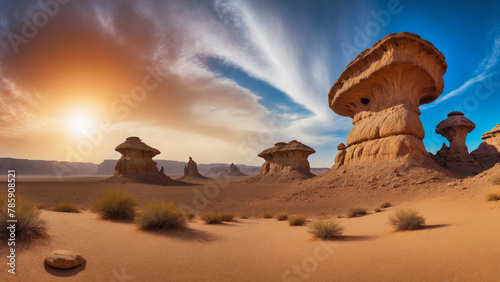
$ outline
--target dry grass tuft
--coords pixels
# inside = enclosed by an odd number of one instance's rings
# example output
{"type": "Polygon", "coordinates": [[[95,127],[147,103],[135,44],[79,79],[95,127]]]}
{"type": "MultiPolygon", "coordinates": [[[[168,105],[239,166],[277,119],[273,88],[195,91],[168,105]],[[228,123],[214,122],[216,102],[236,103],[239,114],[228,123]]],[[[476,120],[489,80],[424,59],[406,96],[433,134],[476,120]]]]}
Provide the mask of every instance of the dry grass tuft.
{"type": "Polygon", "coordinates": [[[390,224],[398,230],[398,231],[413,230],[421,228],[425,223],[425,218],[421,216],[417,210],[407,209],[400,209],[392,216],[389,219],[390,224]]]}
{"type": "Polygon", "coordinates": [[[10,219],[17,219],[15,233],[16,237],[20,240],[27,241],[38,238],[42,238],[47,236],[46,229],[46,222],[40,218],[41,211],[31,202],[20,197],[12,198],[10,203],[8,195],[0,196],[0,238],[8,238],[10,233],[10,229],[6,229],[11,225],[6,221],[10,219]],[[8,209],[9,209],[8,204],[15,204],[15,207],[10,207],[15,209],[15,218],[10,218],[8,209]],[[11,201],[15,198],[15,202],[11,201]]]}
{"type": "Polygon", "coordinates": [[[498,193],[488,193],[486,196],[487,201],[499,201],[500,199],[500,192],[496,192],[498,193]]]}
{"type": "Polygon", "coordinates": [[[132,198],[128,191],[120,190],[116,191],[108,191],[100,198],[95,201],[90,209],[95,213],[99,214],[102,219],[121,220],[123,219],[126,220],[134,219],[136,213],[135,208],[137,205],[136,199],[132,198]]]}
{"type": "Polygon", "coordinates": [[[307,219],[303,216],[301,215],[291,215],[290,217],[289,215],[288,221],[290,226],[300,226],[304,224],[306,220],[307,219]]]}
{"type": "Polygon", "coordinates": [[[183,227],[187,225],[186,221],[185,212],[175,206],[175,204],[171,202],[160,201],[156,201],[148,204],[140,214],[135,223],[142,229],[147,230],[155,230],[173,228],[183,227]]]}
{"type": "Polygon", "coordinates": [[[380,207],[382,209],[388,208],[393,206],[392,203],[388,202],[385,202],[381,204],[380,207]]]}
{"type": "Polygon", "coordinates": [[[316,238],[325,239],[332,239],[337,237],[341,235],[344,229],[340,224],[340,222],[336,220],[319,220],[311,223],[309,227],[310,227],[310,229],[309,233],[313,234],[316,238]]]}
{"type": "Polygon", "coordinates": [[[272,213],[268,212],[264,212],[266,213],[263,213],[262,217],[266,219],[272,218],[273,217],[272,213]]]}
{"type": "Polygon", "coordinates": [[[213,224],[220,223],[223,221],[221,215],[215,212],[209,212],[202,214],[200,217],[200,219],[205,221],[206,224],[213,224]]]}
{"type": "Polygon", "coordinates": [[[61,202],[57,204],[56,205],[56,206],[52,208],[52,211],[60,212],[75,213],[79,213],[79,211],[77,207],[70,203],[65,202],[61,202]]]}
{"type": "Polygon", "coordinates": [[[233,221],[234,217],[234,214],[230,212],[222,212],[224,213],[220,213],[220,214],[222,221],[229,221],[227,222],[233,221]]]}
{"type": "Polygon", "coordinates": [[[367,214],[367,213],[366,209],[359,207],[351,207],[353,208],[349,208],[347,212],[347,216],[350,218],[362,216],[367,214]]]}
{"type": "Polygon", "coordinates": [[[286,213],[281,213],[276,216],[276,217],[278,221],[283,221],[288,220],[288,214],[286,213]]]}

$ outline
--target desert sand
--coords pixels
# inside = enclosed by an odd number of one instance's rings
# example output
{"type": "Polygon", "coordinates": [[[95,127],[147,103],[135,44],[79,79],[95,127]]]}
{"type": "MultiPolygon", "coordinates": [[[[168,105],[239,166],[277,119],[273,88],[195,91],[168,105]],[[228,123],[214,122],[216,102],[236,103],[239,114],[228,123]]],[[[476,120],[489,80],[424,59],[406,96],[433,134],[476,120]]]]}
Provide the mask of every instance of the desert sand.
{"type": "MultiPolygon", "coordinates": [[[[375,193],[360,194],[356,189],[332,189],[329,193],[308,195],[309,200],[287,198],[281,195],[295,195],[304,189],[304,184],[244,184],[245,177],[232,178],[226,186],[221,186],[218,197],[211,200],[199,213],[216,210],[252,217],[222,224],[208,225],[198,219],[190,220],[187,228],[156,232],[139,231],[133,223],[104,221],[87,210],[90,203],[106,189],[126,189],[143,204],[150,199],[164,199],[189,206],[194,194],[193,189],[201,191],[212,182],[207,181],[198,186],[158,186],[142,184],[125,184],[95,183],[96,177],[70,179],[61,182],[33,177],[28,182],[20,178],[19,193],[37,203],[46,203],[47,208],[62,200],[74,203],[84,211],[80,213],[61,213],[44,210],[41,216],[47,221],[49,237],[19,248],[17,278],[28,281],[273,281],[496,281],[500,275],[500,245],[498,244],[500,205],[496,202],[486,202],[485,193],[500,190],[500,186],[492,184],[491,179],[500,174],[500,164],[474,177],[452,180],[447,183],[429,181],[428,186],[411,185],[401,192],[396,189],[375,189],[375,193]],[[309,234],[307,225],[292,227],[285,222],[257,217],[264,211],[307,214],[309,221],[324,217],[338,218],[350,206],[360,206],[371,210],[368,215],[356,218],[339,218],[346,231],[340,239],[327,241],[316,240],[309,234]],[[425,229],[396,233],[388,223],[388,217],[401,207],[417,208],[427,220],[425,229]],[[86,259],[86,263],[74,269],[63,271],[44,266],[43,261],[46,254],[62,248],[80,252],[86,259]],[[391,201],[395,206],[378,213],[371,211],[383,201],[391,201]]],[[[15,281],[2,270],[2,280],[15,281]]],[[[4,257],[7,249],[3,247],[0,253],[4,257]]]]}

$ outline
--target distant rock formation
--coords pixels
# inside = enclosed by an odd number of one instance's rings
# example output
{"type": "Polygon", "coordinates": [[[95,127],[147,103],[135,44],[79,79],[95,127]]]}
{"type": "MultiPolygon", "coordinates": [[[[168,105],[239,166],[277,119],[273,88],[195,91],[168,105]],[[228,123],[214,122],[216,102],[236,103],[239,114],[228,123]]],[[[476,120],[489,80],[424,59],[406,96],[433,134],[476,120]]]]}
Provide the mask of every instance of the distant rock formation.
{"type": "Polygon", "coordinates": [[[482,168],[478,161],[471,156],[466,145],[466,136],[475,128],[475,124],[464,116],[462,112],[455,111],[448,114],[448,118],[439,123],[436,127],[436,132],[444,137],[449,141],[450,145],[448,148],[445,143],[440,150],[435,155],[431,155],[435,161],[443,167],[458,174],[467,175],[482,172],[482,168]]]}
{"type": "Polygon", "coordinates": [[[232,163],[231,163],[227,171],[227,175],[230,176],[247,176],[241,172],[240,171],[238,167],[232,163]]]}
{"type": "Polygon", "coordinates": [[[500,162],[500,124],[497,124],[491,131],[487,132],[482,135],[483,142],[479,146],[477,149],[471,152],[471,156],[473,157],[485,166],[485,168],[492,168],[495,164],[500,162]]]}
{"type": "Polygon", "coordinates": [[[184,170],[184,174],[179,180],[199,179],[210,179],[207,177],[205,177],[200,174],[197,167],[197,163],[193,161],[193,160],[190,156],[187,164],[185,165],[184,170]]]}
{"type": "Polygon", "coordinates": [[[187,185],[183,182],[174,180],[164,174],[163,169],[160,172],[152,158],[160,153],[160,151],[145,144],[137,137],[128,137],[126,141],[116,147],[115,150],[121,153],[122,157],[117,162],[115,166],[115,175],[103,181],[105,182],[132,183],[141,183],[161,185],[187,185]]]}
{"type": "Polygon", "coordinates": [[[436,100],[442,92],[444,87],[443,76],[447,69],[445,58],[441,52],[435,48],[433,44],[422,39],[418,35],[406,32],[390,34],[359,55],[351,62],[333,85],[329,93],[329,105],[334,112],[340,115],[353,118],[353,127],[347,136],[347,145],[348,149],[345,156],[344,164],[392,160],[404,158],[420,165],[427,163],[437,167],[427,152],[422,141],[425,134],[422,124],[419,118],[420,113],[419,106],[436,100]]]}
{"type": "Polygon", "coordinates": [[[309,155],[315,153],[314,149],[301,143],[296,140],[293,140],[287,143],[283,142],[277,143],[271,148],[265,150],[258,154],[259,157],[264,158],[265,162],[261,167],[261,173],[258,175],[248,179],[248,182],[277,182],[281,183],[310,178],[316,176],[311,173],[309,163],[307,159],[309,155]]]}

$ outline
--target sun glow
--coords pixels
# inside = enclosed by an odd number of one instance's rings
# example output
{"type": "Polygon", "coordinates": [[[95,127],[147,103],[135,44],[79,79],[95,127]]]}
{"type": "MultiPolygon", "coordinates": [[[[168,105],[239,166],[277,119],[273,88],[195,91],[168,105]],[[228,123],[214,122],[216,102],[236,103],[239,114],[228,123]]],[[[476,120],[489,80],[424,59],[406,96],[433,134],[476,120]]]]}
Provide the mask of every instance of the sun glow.
{"type": "Polygon", "coordinates": [[[68,127],[74,134],[83,135],[87,133],[92,129],[93,125],[93,120],[89,117],[85,115],[79,114],[80,115],[75,115],[68,119],[67,124],[68,127]]]}

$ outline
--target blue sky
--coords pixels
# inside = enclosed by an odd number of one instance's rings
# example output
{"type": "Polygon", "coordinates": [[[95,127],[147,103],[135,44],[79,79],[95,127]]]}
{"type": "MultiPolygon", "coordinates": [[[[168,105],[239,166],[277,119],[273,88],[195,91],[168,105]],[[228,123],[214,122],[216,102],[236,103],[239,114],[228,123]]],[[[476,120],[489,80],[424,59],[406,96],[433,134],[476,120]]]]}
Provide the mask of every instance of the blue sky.
{"type": "Polygon", "coordinates": [[[426,134],[424,143],[429,151],[436,152],[446,140],[434,132],[436,125],[451,111],[460,110],[477,125],[466,140],[470,151],[478,147],[481,135],[500,122],[498,113],[500,82],[498,59],[500,52],[500,5],[495,1],[357,1],[237,1],[220,0],[116,1],[0,1],[0,77],[3,83],[0,89],[0,138],[1,156],[37,159],[73,160],[97,162],[120,156],[112,149],[129,136],[138,135],[148,144],[163,151],[158,158],[183,161],[191,156],[199,163],[231,162],[258,165],[263,162],[256,154],[277,142],[297,139],[318,151],[310,157],[312,167],[331,167],[338,143],[345,142],[353,120],[336,115],[328,106],[328,91],[348,64],[362,51],[390,33],[405,31],[415,33],[434,44],[444,55],[448,66],[443,93],[437,101],[421,107],[421,118],[426,134]],[[33,36],[25,36],[25,41],[13,43],[12,34],[23,36],[26,20],[33,22],[44,10],[40,3],[59,3],[57,11],[51,13],[33,36]],[[145,80],[152,68],[162,75],[161,82],[135,103],[127,104],[124,99],[145,80]],[[103,120],[111,124],[107,131],[99,131],[103,120]],[[45,144],[42,150],[33,144],[45,144]]]}

